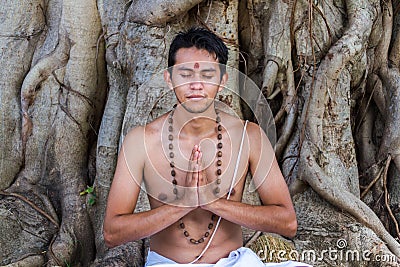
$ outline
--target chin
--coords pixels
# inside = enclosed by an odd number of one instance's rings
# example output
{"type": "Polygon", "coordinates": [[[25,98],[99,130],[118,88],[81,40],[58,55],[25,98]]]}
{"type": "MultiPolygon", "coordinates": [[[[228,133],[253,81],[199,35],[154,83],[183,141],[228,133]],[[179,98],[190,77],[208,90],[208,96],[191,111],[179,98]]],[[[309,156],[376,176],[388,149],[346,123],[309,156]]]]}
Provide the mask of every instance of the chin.
{"type": "Polygon", "coordinates": [[[191,113],[197,113],[195,114],[202,113],[203,113],[209,109],[212,104],[212,101],[208,101],[205,103],[202,101],[188,101],[184,103],[181,103],[185,110],[191,113]]]}

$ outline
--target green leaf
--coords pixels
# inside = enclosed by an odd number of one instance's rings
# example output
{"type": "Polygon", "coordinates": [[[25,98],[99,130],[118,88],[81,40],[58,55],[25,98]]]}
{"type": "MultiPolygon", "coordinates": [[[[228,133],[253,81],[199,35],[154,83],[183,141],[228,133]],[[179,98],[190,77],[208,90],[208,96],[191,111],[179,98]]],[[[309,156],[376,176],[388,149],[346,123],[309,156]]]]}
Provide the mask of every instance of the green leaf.
{"type": "Polygon", "coordinates": [[[87,189],[83,190],[85,191],[80,192],[80,196],[82,196],[86,194],[93,193],[94,191],[94,187],[92,186],[87,186],[87,189]]]}
{"type": "Polygon", "coordinates": [[[88,199],[88,204],[92,206],[96,203],[96,199],[95,196],[93,196],[88,199]]]}

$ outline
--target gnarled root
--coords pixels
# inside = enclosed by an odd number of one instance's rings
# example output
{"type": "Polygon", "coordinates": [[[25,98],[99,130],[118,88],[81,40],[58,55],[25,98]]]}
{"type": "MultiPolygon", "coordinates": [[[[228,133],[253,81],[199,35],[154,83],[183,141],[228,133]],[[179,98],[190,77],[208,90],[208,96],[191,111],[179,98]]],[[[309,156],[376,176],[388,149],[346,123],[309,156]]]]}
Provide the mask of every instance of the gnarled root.
{"type": "Polygon", "coordinates": [[[61,38],[56,48],[53,53],[46,57],[40,60],[29,72],[26,76],[22,85],[21,90],[21,98],[22,120],[22,130],[21,134],[23,154],[25,154],[25,149],[27,140],[32,131],[32,122],[28,113],[28,109],[32,104],[35,98],[40,83],[47,79],[51,74],[55,70],[60,68],[66,65],[68,60],[69,54],[69,46],[65,34],[61,33],[61,38]]]}
{"type": "Polygon", "coordinates": [[[326,175],[316,161],[314,154],[317,153],[317,148],[310,141],[305,141],[302,146],[301,155],[302,159],[299,164],[299,174],[302,180],[306,181],[319,195],[333,205],[344,210],[353,216],[359,221],[370,228],[381,238],[386,242],[388,247],[396,256],[400,258],[400,245],[386,230],[382,223],[376,215],[367,205],[341,185],[326,175]]]}
{"type": "Polygon", "coordinates": [[[64,202],[63,211],[63,215],[61,227],[59,233],[54,238],[46,255],[49,259],[48,266],[73,264],[74,266],[79,263],[86,267],[94,258],[95,248],[93,238],[94,234],[88,214],[86,210],[85,203],[86,199],[79,196],[79,192],[74,196],[69,196],[67,197],[68,204],[64,202]]]}
{"type": "Polygon", "coordinates": [[[119,246],[108,250],[105,255],[102,259],[97,259],[90,267],[126,267],[142,267],[144,264],[144,258],[145,258],[143,254],[144,248],[143,249],[144,243],[141,239],[137,241],[124,244],[119,246]]]}

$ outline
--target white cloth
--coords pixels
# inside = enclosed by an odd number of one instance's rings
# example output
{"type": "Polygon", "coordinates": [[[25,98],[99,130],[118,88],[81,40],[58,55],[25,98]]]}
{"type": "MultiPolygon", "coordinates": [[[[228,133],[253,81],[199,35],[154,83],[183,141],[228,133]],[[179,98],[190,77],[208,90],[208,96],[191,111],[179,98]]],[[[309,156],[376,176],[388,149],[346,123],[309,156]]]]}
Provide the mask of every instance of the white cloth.
{"type": "Polygon", "coordinates": [[[223,258],[219,260],[216,264],[207,264],[203,263],[195,264],[179,264],[153,251],[149,251],[146,262],[145,267],[155,266],[166,267],[191,267],[195,266],[204,267],[263,267],[268,266],[291,267],[310,267],[310,265],[298,262],[290,261],[279,263],[263,263],[255,253],[250,249],[243,247],[231,252],[227,258],[223,258]]]}

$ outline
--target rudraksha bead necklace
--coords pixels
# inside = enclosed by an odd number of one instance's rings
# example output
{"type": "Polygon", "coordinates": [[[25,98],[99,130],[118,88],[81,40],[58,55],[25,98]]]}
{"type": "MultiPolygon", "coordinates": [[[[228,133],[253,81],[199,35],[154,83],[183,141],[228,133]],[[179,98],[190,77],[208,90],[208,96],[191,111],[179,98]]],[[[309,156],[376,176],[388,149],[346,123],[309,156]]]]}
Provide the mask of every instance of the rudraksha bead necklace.
{"type": "MultiPolygon", "coordinates": [[[[223,146],[222,141],[222,130],[221,119],[219,115],[219,111],[215,110],[216,114],[216,118],[215,120],[216,124],[217,138],[217,149],[216,158],[217,156],[216,165],[217,168],[216,173],[216,178],[215,182],[216,186],[213,191],[216,196],[220,193],[221,176],[222,172],[221,168],[222,166],[222,150],[223,146]]],[[[174,158],[175,156],[173,149],[174,149],[173,140],[174,140],[173,131],[173,117],[176,106],[175,105],[168,118],[169,128],[168,126],[169,153],[171,172],[173,188],[173,193],[178,200],[178,193],[175,166],[174,158]]],[[[182,230],[185,237],[193,244],[201,244],[210,236],[210,232],[214,226],[214,222],[217,216],[213,213],[211,216],[211,221],[208,225],[208,229],[202,237],[196,240],[190,236],[189,232],[185,229],[185,225],[181,217],[179,221],[179,226],[182,230]]]]}
{"type": "Polygon", "coordinates": [[[182,229],[184,236],[193,244],[200,244],[204,242],[210,235],[210,230],[211,232],[214,226],[214,221],[215,221],[217,216],[214,214],[212,214],[211,217],[211,221],[208,225],[208,228],[201,238],[197,239],[197,240],[191,237],[190,236],[189,232],[185,229],[185,225],[182,219],[182,217],[179,221],[179,225],[180,229],[182,229]]]}

